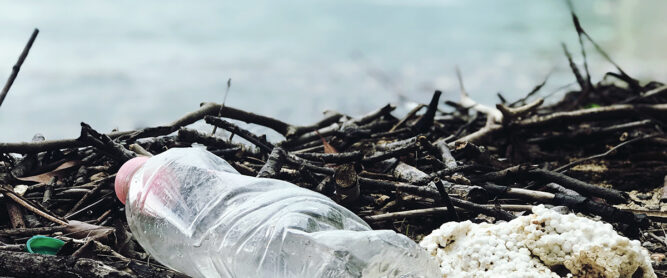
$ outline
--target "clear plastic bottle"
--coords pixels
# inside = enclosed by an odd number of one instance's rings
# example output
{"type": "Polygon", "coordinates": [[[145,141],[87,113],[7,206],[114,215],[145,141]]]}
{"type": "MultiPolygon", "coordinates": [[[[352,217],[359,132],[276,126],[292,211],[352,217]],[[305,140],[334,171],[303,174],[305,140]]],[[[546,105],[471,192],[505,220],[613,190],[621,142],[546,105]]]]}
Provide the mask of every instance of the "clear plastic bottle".
{"type": "Polygon", "coordinates": [[[372,230],[362,219],[325,196],[281,180],[258,178],[241,175],[223,159],[201,148],[174,148],[151,158],[144,157],[132,159],[122,166],[116,177],[116,193],[126,205],[126,216],[134,236],[146,251],[163,264],[194,277],[437,277],[441,277],[436,261],[409,238],[389,230],[372,230]]]}

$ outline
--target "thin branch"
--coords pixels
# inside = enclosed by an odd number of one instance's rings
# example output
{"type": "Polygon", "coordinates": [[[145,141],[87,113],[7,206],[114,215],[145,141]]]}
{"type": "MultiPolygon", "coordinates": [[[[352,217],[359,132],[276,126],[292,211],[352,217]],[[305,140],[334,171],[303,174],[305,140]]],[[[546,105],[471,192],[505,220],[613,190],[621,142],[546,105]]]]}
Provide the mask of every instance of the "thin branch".
{"type": "Polygon", "coordinates": [[[426,107],[427,106],[423,104],[419,104],[416,106],[410,111],[397,123],[388,131],[390,132],[394,131],[400,127],[408,120],[412,117],[424,107],[426,107]]]}
{"type": "Polygon", "coordinates": [[[0,187],[0,191],[6,196],[13,200],[17,204],[22,206],[28,210],[38,215],[43,217],[48,220],[59,225],[67,225],[68,223],[39,209],[28,202],[21,197],[17,195],[13,192],[2,187],[0,187]]]}
{"type": "MultiPolygon", "coordinates": [[[[106,133],[112,140],[124,136],[129,136],[134,139],[166,135],[178,130],[181,127],[189,125],[202,119],[207,115],[215,115],[221,108],[220,104],[210,103],[203,103],[200,108],[183,116],[170,124],[165,126],[156,127],[139,130],[106,133]]],[[[32,153],[67,148],[73,148],[89,146],[89,143],[80,141],[76,139],[65,139],[61,140],[57,140],[33,142],[5,143],[0,143],[0,152],[7,153],[32,153]]],[[[247,112],[227,106],[222,109],[222,116],[229,118],[260,125],[273,129],[282,134],[286,133],[290,130],[297,128],[281,121],[268,117],[247,112]]]]}
{"type": "Polygon", "coordinates": [[[25,60],[39,32],[38,28],[34,30],[30,38],[19,57],[17,63],[13,66],[12,71],[1,92],[0,93],[0,106],[1,106],[8,92],[15,80],[19,72],[21,67],[25,60]]]}
{"type": "MultiPolygon", "coordinates": [[[[371,222],[377,222],[391,220],[401,219],[413,217],[422,217],[449,212],[447,207],[435,207],[433,208],[418,209],[403,211],[386,213],[364,217],[364,220],[371,222]]],[[[501,209],[509,211],[528,211],[532,210],[533,206],[531,205],[522,205],[504,204],[500,204],[501,209]]],[[[485,207],[493,208],[493,205],[481,205],[485,207]]]]}
{"type": "Polygon", "coordinates": [[[513,107],[519,104],[524,105],[526,102],[528,98],[529,98],[541,90],[546,84],[548,80],[552,73],[553,73],[554,69],[552,69],[546,76],[544,80],[539,84],[534,87],[526,96],[508,105],[508,107],[513,107]]]}
{"type": "Polygon", "coordinates": [[[64,230],[68,226],[62,225],[60,226],[54,226],[40,227],[30,228],[8,229],[4,229],[0,230],[0,236],[6,237],[7,236],[20,236],[40,234],[48,234],[64,230]]]}
{"type": "Polygon", "coordinates": [[[423,116],[411,127],[415,133],[419,133],[424,132],[431,128],[435,114],[436,113],[440,97],[443,92],[436,90],[433,95],[431,101],[428,106],[427,110],[423,116]]]}
{"type": "Polygon", "coordinates": [[[518,127],[528,127],[547,126],[566,121],[570,123],[592,120],[601,120],[619,118],[625,118],[630,116],[644,113],[660,117],[664,119],[667,114],[667,104],[654,104],[652,105],[638,104],[633,105],[629,104],[618,104],[608,106],[570,111],[552,113],[544,116],[537,116],[512,123],[518,127]]]}
{"type": "Polygon", "coordinates": [[[439,178],[435,178],[434,181],[433,181],[440,195],[440,200],[448,209],[448,213],[451,219],[455,221],[460,221],[458,214],[457,214],[451,199],[445,190],[443,183],[439,178]]]}
{"type": "Polygon", "coordinates": [[[263,152],[270,153],[275,146],[263,138],[256,135],[232,123],[216,117],[210,116],[206,116],[205,119],[206,123],[219,127],[228,131],[233,134],[237,134],[244,139],[260,148],[263,152]]]}
{"type": "Polygon", "coordinates": [[[570,2],[570,10],[574,26],[576,31],[578,35],[578,39],[580,47],[582,53],[583,61],[584,68],[586,75],[585,81],[586,87],[582,92],[582,97],[586,95],[590,90],[594,90],[591,80],[591,78],[587,60],[587,57],[583,41],[583,35],[585,32],[581,26],[580,22],[574,11],[573,4],[572,6],[570,2]]]}
{"type": "Polygon", "coordinates": [[[626,145],[639,141],[655,137],[662,134],[652,134],[646,136],[635,138],[621,143],[615,146],[607,151],[606,152],[594,155],[584,158],[576,160],[565,165],[558,167],[552,171],[561,173],[565,172],[571,168],[584,162],[590,160],[604,157],[612,153],[618,149],[626,145]]]}
{"type": "Polygon", "coordinates": [[[585,79],[582,76],[577,66],[574,62],[572,57],[565,44],[566,43],[562,43],[562,47],[565,54],[568,60],[570,68],[576,79],[578,84],[579,84],[582,92],[585,91],[587,87],[585,79]]]}
{"type": "MultiPolygon", "coordinates": [[[[221,104],[220,110],[218,112],[217,117],[221,117],[222,109],[224,108],[228,94],[230,90],[231,84],[231,78],[229,78],[227,82],[227,85],[224,96],[223,101],[221,104]]],[[[217,130],[217,126],[214,126],[211,135],[213,135],[215,134],[217,130]]]]}

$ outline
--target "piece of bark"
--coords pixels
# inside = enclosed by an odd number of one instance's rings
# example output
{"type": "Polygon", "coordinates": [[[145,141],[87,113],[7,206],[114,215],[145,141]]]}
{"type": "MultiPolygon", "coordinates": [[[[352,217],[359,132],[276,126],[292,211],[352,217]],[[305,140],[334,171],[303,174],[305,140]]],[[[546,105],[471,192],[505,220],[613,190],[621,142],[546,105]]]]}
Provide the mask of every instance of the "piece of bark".
{"type": "Polygon", "coordinates": [[[46,185],[42,199],[42,205],[46,208],[48,209],[53,203],[51,200],[53,194],[54,188],[57,184],[58,177],[53,177],[51,181],[46,185]]]}
{"type": "Polygon", "coordinates": [[[376,143],[374,147],[376,151],[387,151],[407,146],[416,144],[420,135],[416,136],[414,136],[406,139],[387,142],[382,142],[377,144],[376,143]]]}
{"type": "Polygon", "coordinates": [[[26,228],[26,226],[24,218],[23,208],[17,204],[13,202],[10,201],[5,204],[6,208],[9,218],[9,220],[11,227],[17,229],[26,228]]]}
{"type": "Polygon", "coordinates": [[[429,175],[425,173],[413,166],[407,164],[403,162],[398,162],[394,169],[392,173],[395,178],[399,179],[418,185],[422,185],[427,183],[431,178],[429,175]]]}
{"type": "Polygon", "coordinates": [[[89,277],[90,278],[133,278],[138,276],[117,269],[109,266],[99,261],[83,258],[76,258],[69,256],[54,256],[6,251],[0,251],[0,261],[3,261],[0,265],[0,273],[16,277],[35,278],[50,278],[54,277],[73,278],[89,277]]]}
{"type": "Polygon", "coordinates": [[[266,162],[257,175],[257,177],[266,178],[273,178],[279,173],[286,158],[286,153],[282,148],[278,147],[274,147],[269,156],[266,162]]]}
{"type": "Polygon", "coordinates": [[[337,167],[334,174],[334,179],[336,186],[336,195],[342,203],[351,203],[355,201],[359,198],[360,193],[360,189],[358,181],[358,176],[353,164],[345,164],[337,167]]]}

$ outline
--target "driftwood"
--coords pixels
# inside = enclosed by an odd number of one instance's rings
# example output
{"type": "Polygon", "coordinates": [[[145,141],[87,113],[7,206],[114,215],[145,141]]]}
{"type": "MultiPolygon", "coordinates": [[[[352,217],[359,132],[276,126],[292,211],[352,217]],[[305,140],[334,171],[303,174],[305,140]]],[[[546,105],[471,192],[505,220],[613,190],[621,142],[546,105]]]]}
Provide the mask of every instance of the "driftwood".
{"type": "MultiPolygon", "coordinates": [[[[660,200],[667,201],[666,153],[667,139],[663,131],[667,115],[667,86],[659,82],[641,84],[620,69],[607,75],[624,83],[611,85],[591,82],[587,64],[581,70],[568,50],[564,49],[580,89],[567,94],[561,101],[549,104],[537,96],[546,79],[523,97],[515,101],[504,99],[495,107],[482,105],[471,99],[465,90],[460,72],[461,102],[440,101],[441,91],[435,91],[428,104],[421,104],[405,115],[393,115],[395,106],[390,103],[362,116],[354,117],[333,112],[311,125],[297,126],[273,118],[215,103],[206,103],[170,123],[136,130],[102,133],[83,123],[80,138],[50,141],[38,135],[32,142],[0,143],[0,213],[7,213],[0,225],[0,274],[18,277],[181,277],[156,262],[145,263],[150,257],[134,240],[126,224],[124,208],[114,197],[113,180],[122,163],[138,155],[157,155],[171,148],[198,145],[225,159],[242,174],[283,180],[326,195],[368,221],[374,228],[391,229],[417,239],[448,221],[467,220],[492,223],[510,220],[540,204],[589,216],[612,224],[621,233],[641,241],[652,253],[664,252],[666,214],[660,211],[660,200]],[[44,256],[25,253],[22,247],[28,237],[37,234],[50,235],[68,242],[57,256],[44,256]],[[256,134],[239,121],[272,129],[283,137],[276,140],[267,140],[265,134],[256,134]],[[220,129],[212,134],[191,128],[196,121],[203,121],[220,129]],[[71,231],[77,220],[93,225],[94,232],[71,231]]],[[[597,47],[573,16],[581,44],[585,38],[597,47]]]]}
{"type": "Polygon", "coordinates": [[[3,263],[0,266],[0,273],[17,277],[33,278],[48,277],[97,277],[101,278],[122,277],[132,278],[137,277],[171,277],[175,278],[188,277],[164,268],[152,267],[144,263],[133,261],[121,263],[114,267],[110,264],[105,264],[97,260],[85,258],[77,258],[73,256],[53,256],[34,254],[5,251],[0,250],[0,259],[3,263]],[[130,273],[121,269],[131,269],[130,273]],[[140,273],[144,275],[138,275],[133,273],[140,273]]]}

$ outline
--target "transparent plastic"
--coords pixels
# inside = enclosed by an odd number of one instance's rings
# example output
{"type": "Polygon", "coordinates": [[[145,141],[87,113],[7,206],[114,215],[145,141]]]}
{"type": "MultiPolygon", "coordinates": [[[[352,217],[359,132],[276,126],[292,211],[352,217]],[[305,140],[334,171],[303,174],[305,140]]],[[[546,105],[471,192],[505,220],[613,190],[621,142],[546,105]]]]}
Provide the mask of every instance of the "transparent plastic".
{"type": "Polygon", "coordinates": [[[284,181],[243,176],[221,158],[201,148],[174,148],[151,158],[132,175],[126,201],[126,215],[133,234],[146,251],[163,264],[194,277],[439,277],[438,265],[425,251],[409,238],[389,230],[373,230],[358,216],[322,195],[284,181]]]}

